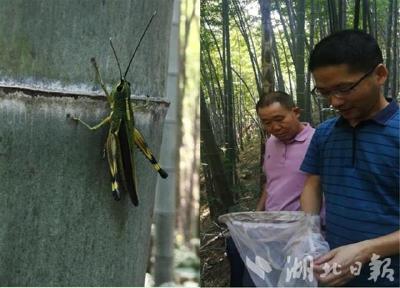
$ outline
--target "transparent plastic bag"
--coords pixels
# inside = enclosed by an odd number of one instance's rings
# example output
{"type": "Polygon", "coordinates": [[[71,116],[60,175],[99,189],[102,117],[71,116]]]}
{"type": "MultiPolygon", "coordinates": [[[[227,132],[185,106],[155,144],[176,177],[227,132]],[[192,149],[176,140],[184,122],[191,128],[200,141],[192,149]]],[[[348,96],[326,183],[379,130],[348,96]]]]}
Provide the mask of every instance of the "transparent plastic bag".
{"type": "Polygon", "coordinates": [[[219,221],[226,224],[243,261],[244,262],[255,285],[259,287],[317,287],[317,280],[313,277],[312,268],[312,260],[328,252],[329,248],[328,243],[324,239],[320,232],[320,217],[317,215],[311,215],[298,211],[281,211],[277,212],[243,212],[226,214],[219,217],[219,221]]]}

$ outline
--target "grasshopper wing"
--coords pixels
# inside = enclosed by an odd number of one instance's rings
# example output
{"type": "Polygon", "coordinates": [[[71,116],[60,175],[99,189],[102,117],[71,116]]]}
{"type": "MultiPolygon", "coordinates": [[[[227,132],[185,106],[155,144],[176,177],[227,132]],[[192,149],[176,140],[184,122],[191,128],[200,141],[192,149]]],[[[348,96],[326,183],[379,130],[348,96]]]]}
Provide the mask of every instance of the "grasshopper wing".
{"type": "Polygon", "coordinates": [[[136,180],[134,158],[133,150],[129,147],[133,147],[133,143],[130,144],[131,139],[127,136],[130,135],[129,128],[126,124],[125,120],[122,120],[118,132],[118,139],[120,151],[120,157],[118,157],[118,166],[120,166],[119,173],[123,182],[125,190],[129,193],[132,202],[136,207],[138,204],[138,196],[136,186],[137,181],[136,180]]]}

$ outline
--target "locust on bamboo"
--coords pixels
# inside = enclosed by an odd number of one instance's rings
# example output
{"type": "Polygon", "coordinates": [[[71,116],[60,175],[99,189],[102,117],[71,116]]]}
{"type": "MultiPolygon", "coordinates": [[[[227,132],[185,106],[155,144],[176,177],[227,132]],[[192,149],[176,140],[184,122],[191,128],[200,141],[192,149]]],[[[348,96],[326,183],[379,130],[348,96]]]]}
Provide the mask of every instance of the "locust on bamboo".
{"type": "Polygon", "coordinates": [[[135,126],[134,119],[134,115],[131,103],[131,94],[130,83],[125,79],[133,59],[156,13],[154,12],[142,34],[140,39],[131,57],[124,74],[122,74],[120,64],[111,40],[110,44],[117,62],[120,75],[119,83],[112,89],[111,93],[109,93],[101,77],[98,67],[94,58],[91,59],[101,86],[105,93],[111,109],[110,114],[97,125],[91,126],[77,117],[72,117],[72,119],[82,124],[91,130],[95,130],[109,123],[109,130],[105,145],[109,168],[111,176],[111,186],[112,194],[115,200],[121,200],[121,191],[124,190],[128,193],[133,204],[137,206],[139,202],[135,172],[134,155],[135,144],[149,161],[162,178],[166,178],[169,175],[162,169],[146,143],[142,135],[135,126]]]}

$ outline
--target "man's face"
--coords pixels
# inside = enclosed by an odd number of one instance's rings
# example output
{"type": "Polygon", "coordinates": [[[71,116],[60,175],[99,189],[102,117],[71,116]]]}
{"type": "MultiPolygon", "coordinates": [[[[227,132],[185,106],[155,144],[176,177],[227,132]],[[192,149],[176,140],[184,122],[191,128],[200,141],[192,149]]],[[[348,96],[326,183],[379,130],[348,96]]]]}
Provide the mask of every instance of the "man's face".
{"type": "Polygon", "coordinates": [[[360,72],[350,72],[347,64],[342,64],[338,65],[322,67],[317,68],[312,72],[315,80],[315,85],[319,91],[326,95],[330,104],[340,113],[342,117],[346,119],[354,126],[362,120],[367,119],[379,111],[380,95],[380,88],[386,80],[387,74],[386,68],[380,64],[368,73],[360,72]],[[358,82],[358,84],[352,89],[344,93],[338,91],[345,91],[358,82]]]}
{"type": "Polygon", "coordinates": [[[286,142],[294,138],[300,131],[301,124],[299,121],[299,108],[295,107],[296,108],[289,109],[283,106],[279,102],[275,102],[269,105],[258,109],[258,114],[261,121],[268,133],[273,135],[283,142],[286,142]]]}

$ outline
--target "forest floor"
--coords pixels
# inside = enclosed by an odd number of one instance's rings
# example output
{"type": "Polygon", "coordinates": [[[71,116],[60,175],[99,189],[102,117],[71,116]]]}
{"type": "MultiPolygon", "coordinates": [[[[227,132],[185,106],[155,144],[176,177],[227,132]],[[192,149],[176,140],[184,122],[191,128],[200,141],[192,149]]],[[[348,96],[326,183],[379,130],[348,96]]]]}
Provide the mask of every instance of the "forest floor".
{"type": "MultiPolygon", "coordinates": [[[[202,177],[200,186],[201,188],[200,214],[200,237],[201,241],[200,248],[200,258],[201,266],[200,270],[201,280],[201,287],[230,287],[230,271],[229,262],[226,256],[225,249],[225,238],[224,234],[228,230],[220,224],[212,220],[210,217],[204,189],[204,177],[202,177]]],[[[240,183],[237,189],[238,195],[237,205],[233,206],[230,212],[247,211],[254,210],[260,194],[259,181],[260,183],[260,142],[259,137],[255,137],[244,145],[244,150],[240,152],[237,170],[240,183]]]]}

